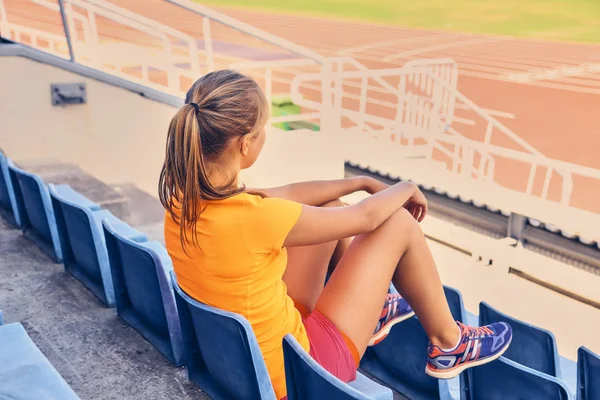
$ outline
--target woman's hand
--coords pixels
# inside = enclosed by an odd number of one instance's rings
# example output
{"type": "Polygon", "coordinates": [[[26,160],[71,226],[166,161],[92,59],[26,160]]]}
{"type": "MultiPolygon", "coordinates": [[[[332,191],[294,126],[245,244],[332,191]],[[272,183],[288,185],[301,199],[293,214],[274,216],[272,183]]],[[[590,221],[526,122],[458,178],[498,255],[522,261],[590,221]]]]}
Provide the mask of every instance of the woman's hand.
{"type": "Polygon", "coordinates": [[[417,186],[415,184],[415,191],[413,195],[404,205],[403,207],[406,208],[417,221],[420,222],[424,219],[427,213],[428,209],[428,203],[426,198],[417,186]]]}
{"type": "Polygon", "coordinates": [[[363,186],[365,191],[372,195],[386,189],[390,187],[390,185],[386,184],[383,182],[374,178],[365,176],[364,178],[364,182],[363,186]]]}
{"type": "MultiPolygon", "coordinates": [[[[426,198],[415,184],[415,194],[402,206],[409,211],[418,222],[421,222],[426,216],[428,209],[428,204],[426,198]]],[[[364,190],[372,195],[390,187],[391,186],[374,178],[364,176],[364,190]]]]}

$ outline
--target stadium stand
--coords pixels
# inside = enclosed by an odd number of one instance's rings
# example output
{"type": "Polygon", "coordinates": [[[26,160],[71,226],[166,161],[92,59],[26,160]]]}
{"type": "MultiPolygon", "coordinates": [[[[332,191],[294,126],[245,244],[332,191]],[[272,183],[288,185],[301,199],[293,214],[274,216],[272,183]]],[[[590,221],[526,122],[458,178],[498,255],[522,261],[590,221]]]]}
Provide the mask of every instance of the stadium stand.
{"type": "MultiPolygon", "coordinates": [[[[183,337],[189,377],[214,398],[246,398],[238,393],[249,393],[252,398],[273,398],[272,388],[249,324],[239,316],[198,303],[183,293],[176,284],[175,277],[171,275],[183,337]],[[223,352],[223,343],[227,343],[227,353],[223,352]]],[[[560,380],[542,372],[505,359],[463,374],[460,379],[460,389],[432,380],[425,383],[423,350],[427,339],[415,317],[393,328],[388,339],[371,349],[363,359],[361,367],[409,398],[477,398],[481,385],[492,386],[500,399],[512,395],[516,387],[521,388],[517,393],[532,396],[528,398],[569,398],[570,394],[566,384],[560,380]],[[497,382],[499,374],[512,379],[520,385],[508,385],[497,382]]],[[[147,314],[131,324],[171,360],[164,344],[159,344],[139,321],[150,316],[162,323],[163,341],[167,330],[174,329],[158,316],[165,311],[164,290],[160,287],[168,284],[166,271],[170,271],[170,263],[163,247],[157,242],[143,242],[144,236],[131,234],[132,229],[122,222],[116,222],[116,226],[125,228],[125,236],[111,226],[115,219],[111,222],[106,218],[104,223],[112,265],[118,265],[112,272],[115,281],[127,282],[126,273],[117,271],[141,267],[156,273],[155,285],[147,285],[141,281],[134,290],[141,299],[151,299],[145,303],[146,310],[135,312],[147,314]],[[139,293],[154,286],[154,293],[139,293]],[[133,236],[137,242],[127,236],[133,236]]],[[[306,356],[293,350],[295,345],[289,338],[286,342],[287,359],[294,358],[294,367],[287,361],[287,368],[298,368],[306,372],[289,378],[290,384],[311,390],[330,391],[355,398],[389,398],[387,392],[362,375],[350,385],[342,385],[323,371],[308,363],[306,356]]],[[[594,393],[593,389],[598,383],[598,376],[593,372],[599,358],[584,348],[579,351],[578,393],[594,393]]],[[[62,210],[65,204],[79,204],[75,209],[98,210],[96,204],[64,185],[50,185],[54,202],[52,206],[62,210]]],[[[446,296],[456,319],[463,321],[474,318],[465,311],[460,292],[445,286],[446,296]]],[[[528,345],[520,351],[534,357],[529,349],[547,346],[548,334],[544,332],[545,336],[541,338],[531,337],[528,345]]],[[[481,319],[508,318],[513,325],[517,322],[481,303],[481,319]]],[[[80,220],[61,217],[66,231],[82,226],[80,220]]],[[[119,283],[119,292],[127,295],[126,283],[119,283]]],[[[550,363],[558,370],[555,352],[550,363]]],[[[155,275],[146,273],[132,273],[137,277],[155,275]]],[[[535,364],[539,370],[547,367],[541,364],[535,364]]],[[[526,324],[522,324],[524,330],[533,329],[526,324]]],[[[121,317],[128,322],[125,311],[121,317]]],[[[543,357],[534,359],[538,363],[543,357]]]]}
{"type": "MultiPolygon", "coordinates": [[[[76,164],[104,182],[133,182],[147,192],[156,190],[156,173],[163,156],[164,126],[181,102],[181,87],[153,83],[143,74],[166,66],[144,50],[144,63],[130,69],[143,73],[135,75],[104,70],[101,60],[67,61],[64,54],[0,40],[0,100],[9,104],[34,104],[16,117],[0,108],[1,142],[21,165],[0,154],[0,241],[0,295],[0,303],[13,323],[0,327],[0,383],[0,394],[30,400],[42,398],[45,393],[54,398],[78,398],[33,343],[44,351],[82,398],[174,398],[275,398],[250,325],[240,316],[200,304],[183,293],[172,276],[170,261],[161,244],[133,228],[148,227],[143,219],[123,212],[116,217],[100,206],[102,199],[87,197],[56,180],[33,173],[20,162],[49,157],[76,164]],[[48,88],[56,82],[82,82],[88,93],[82,104],[57,107],[47,100],[48,88]],[[13,228],[21,227],[30,239],[83,283],[87,290],[55,266],[13,228]],[[145,133],[143,143],[126,135],[133,130],[145,133]],[[14,374],[25,365],[38,375],[14,374]],[[116,311],[99,306],[98,298],[106,305],[116,304],[116,311]],[[27,84],[11,73],[19,69],[27,84]],[[131,154],[141,155],[133,167],[131,154]],[[23,141],[20,131],[32,134],[23,141]],[[146,118],[130,118],[133,112],[146,118]],[[48,188],[43,181],[56,182],[48,188]],[[33,108],[38,118],[29,117],[33,108]]],[[[424,375],[426,337],[416,317],[394,327],[386,340],[369,350],[362,361],[361,369],[395,391],[395,398],[436,399],[567,399],[576,394],[578,400],[600,398],[600,357],[582,346],[577,353],[577,364],[559,355],[553,334],[524,322],[544,308],[528,301],[537,294],[551,300],[552,320],[567,320],[570,309],[581,313],[583,319],[598,312],[597,274],[600,240],[596,233],[569,220],[585,221],[588,216],[556,202],[547,214],[537,209],[548,202],[521,193],[503,197],[504,189],[465,178],[430,162],[359,142],[360,154],[341,155],[336,124],[323,116],[337,115],[324,103],[317,113],[305,114],[314,98],[301,98],[301,80],[322,79],[321,75],[300,76],[283,89],[293,91],[291,101],[270,122],[286,129],[293,125],[320,129],[328,135],[303,130],[284,133],[273,127],[262,161],[245,179],[249,186],[278,185],[289,181],[342,177],[346,160],[346,174],[368,174],[391,181],[414,179],[427,193],[439,215],[452,215],[449,220],[478,228],[477,233],[458,228],[447,221],[429,217],[423,226],[434,247],[441,242],[445,249],[464,256],[456,266],[440,259],[442,277],[463,292],[446,285],[445,292],[455,319],[471,321],[478,317],[464,310],[467,299],[472,312],[479,305],[481,321],[506,318],[519,327],[511,353],[484,367],[468,371],[452,382],[439,382],[424,375]],[[583,265],[578,271],[554,260],[515,262],[535,246],[569,255],[583,265]],[[489,295],[506,315],[479,301],[489,295]],[[505,299],[507,294],[528,298],[516,306],[505,299]],[[306,164],[306,154],[321,158],[306,164]],[[324,156],[313,149],[326,149],[324,156]]],[[[288,338],[284,342],[290,399],[311,397],[312,390],[331,398],[389,398],[389,391],[362,374],[348,386],[335,381],[288,338]]],[[[306,59],[266,60],[255,57],[235,65],[263,74],[268,97],[282,77],[274,78],[280,65],[314,73],[327,64],[326,58],[199,6],[185,6],[207,20],[217,21],[306,59]]],[[[114,21],[128,21],[126,27],[145,30],[166,28],[100,0],[67,0],[114,21]]],[[[573,359],[572,342],[596,343],[582,322],[575,330],[566,321],[564,329],[554,324],[559,349],[573,359]]],[[[393,70],[394,78],[408,76],[451,93],[465,104],[471,104],[448,82],[440,82],[427,67],[413,65],[414,70],[393,70]]],[[[236,51],[253,52],[257,49],[215,41],[215,49],[228,47],[227,64],[204,41],[204,48],[198,49],[212,67],[228,65],[236,51]]],[[[345,84],[364,73],[360,63],[339,59],[334,62],[355,68],[336,77],[345,84]]],[[[532,152],[523,159],[547,163],[549,171],[556,164],[532,152]]],[[[376,120],[343,110],[351,119],[360,117],[359,127],[376,120]]],[[[385,74],[370,70],[367,75],[381,87],[385,74]]],[[[557,163],[557,167],[591,176],[596,173],[557,163]]],[[[480,112],[493,129],[505,129],[480,112]]],[[[478,145],[465,140],[461,145],[480,151],[478,145]]],[[[137,198],[130,206],[135,211],[143,205],[137,198]]],[[[12,23],[8,28],[11,38],[19,27],[12,23]]],[[[191,72],[176,70],[183,81],[191,72]]],[[[49,2],[35,0],[36,6],[47,7],[49,2]]],[[[182,60],[170,53],[168,62],[182,60]]],[[[450,112],[442,122],[451,126],[450,112]]],[[[78,20],[89,29],[91,20],[78,20]]],[[[183,41],[191,39],[169,31],[183,41]]],[[[445,61],[444,68],[454,68],[453,63],[445,61]]],[[[119,47],[109,42],[106,49],[119,47]]]]}

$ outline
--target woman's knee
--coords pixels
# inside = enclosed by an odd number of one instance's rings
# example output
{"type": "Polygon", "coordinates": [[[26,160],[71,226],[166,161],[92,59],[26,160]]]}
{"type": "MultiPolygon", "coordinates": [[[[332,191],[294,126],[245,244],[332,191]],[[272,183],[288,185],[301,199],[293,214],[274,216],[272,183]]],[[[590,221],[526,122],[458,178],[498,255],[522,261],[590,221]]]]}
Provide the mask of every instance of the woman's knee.
{"type": "Polygon", "coordinates": [[[392,215],[386,222],[389,226],[389,228],[394,230],[396,234],[397,234],[401,237],[412,239],[416,238],[420,238],[424,236],[423,232],[420,225],[416,219],[412,215],[409,211],[404,208],[401,208],[392,215]]]}

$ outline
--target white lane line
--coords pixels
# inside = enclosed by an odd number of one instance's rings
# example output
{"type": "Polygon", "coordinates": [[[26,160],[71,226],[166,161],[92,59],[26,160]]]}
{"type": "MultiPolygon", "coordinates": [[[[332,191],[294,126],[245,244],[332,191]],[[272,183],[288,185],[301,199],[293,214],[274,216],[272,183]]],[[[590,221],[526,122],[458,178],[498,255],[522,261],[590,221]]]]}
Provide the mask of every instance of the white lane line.
{"type": "Polygon", "coordinates": [[[474,38],[476,39],[461,40],[429,46],[418,48],[400,53],[390,55],[383,58],[383,61],[389,62],[390,61],[420,54],[439,50],[472,45],[477,44],[482,44],[486,43],[497,42],[497,39],[489,38],[474,38]]]}
{"type": "Polygon", "coordinates": [[[544,80],[555,80],[570,77],[581,77],[589,74],[600,73],[600,63],[596,63],[594,64],[582,64],[578,66],[566,66],[558,68],[548,69],[537,69],[528,71],[521,73],[510,73],[503,76],[503,78],[512,81],[522,83],[527,83],[544,80]]]}
{"type": "Polygon", "coordinates": [[[431,40],[435,40],[437,36],[430,35],[432,36],[419,36],[407,38],[375,42],[362,45],[349,47],[339,50],[337,54],[343,55],[347,55],[353,53],[358,52],[385,47],[390,47],[395,45],[411,43],[420,42],[428,39],[431,40]]]}

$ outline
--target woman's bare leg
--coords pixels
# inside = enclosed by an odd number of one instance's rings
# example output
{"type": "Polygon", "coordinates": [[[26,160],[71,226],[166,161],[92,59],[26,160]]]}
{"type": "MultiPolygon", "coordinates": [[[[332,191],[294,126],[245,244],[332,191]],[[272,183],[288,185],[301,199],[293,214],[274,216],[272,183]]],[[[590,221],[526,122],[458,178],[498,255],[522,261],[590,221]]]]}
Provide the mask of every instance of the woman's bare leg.
{"type": "Polygon", "coordinates": [[[316,308],[329,319],[354,342],[361,357],[375,329],[391,281],[414,310],[432,343],[444,348],[450,348],[456,345],[459,335],[459,330],[450,312],[436,266],[419,225],[406,210],[401,209],[374,231],[356,237],[341,259],[316,304],[316,308]]]}
{"type": "MultiPolygon", "coordinates": [[[[350,244],[351,240],[350,238],[311,246],[288,248],[288,263],[284,274],[283,279],[287,287],[289,296],[294,300],[296,306],[302,313],[307,315],[312,312],[318,299],[322,292],[327,273],[333,270],[350,244]]],[[[343,203],[339,200],[335,200],[326,204],[322,207],[332,207],[343,206],[343,203]]]]}

